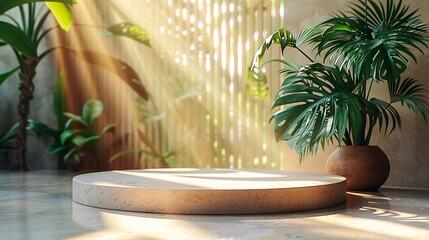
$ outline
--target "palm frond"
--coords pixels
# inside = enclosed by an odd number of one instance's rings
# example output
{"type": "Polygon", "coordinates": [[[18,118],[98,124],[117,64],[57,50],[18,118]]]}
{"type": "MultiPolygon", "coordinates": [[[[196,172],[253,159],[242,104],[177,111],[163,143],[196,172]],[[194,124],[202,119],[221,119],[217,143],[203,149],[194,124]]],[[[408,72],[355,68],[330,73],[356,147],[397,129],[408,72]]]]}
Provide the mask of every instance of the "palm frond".
{"type": "Polygon", "coordinates": [[[388,85],[392,103],[401,101],[402,106],[406,106],[410,109],[417,115],[421,115],[426,122],[429,115],[429,105],[427,101],[428,99],[427,95],[427,91],[422,84],[418,84],[417,81],[411,78],[407,78],[402,81],[399,79],[396,81],[390,81],[388,85]]]}
{"type": "Polygon", "coordinates": [[[297,75],[290,75],[286,76],[273,104],[272,108],[283,107],[271,116],[270,121],[274,121],[274,128],[276,139],[288,141],[290,146],[302,155],[314,153],[319,146],[324,147],[332,137],[337,137],[339,143],[343,142],[344,135],[347,129],[351,130],[356,141],[363,141],[360,132],[365,121],[365,115],[361,112],[367,112],[369,103],[363,98],[353,92],[354,88],[354,84],[349,84],[346,82],[354,80],[346,77],[345,70],[316,63],[301,68],[297,75]]]}
{"type": "Polygon", "coordinates": [[[323,23],[325,30],[318,38],[313,38],[320,40],[318,47],[319,53],[325,52],[325,60],[328,59],[339,66],[352,67],[355,72],[366,78],[371,78],[375,80],[395,80],[407,68],[409,59],[416,60],[413,50],[417,50],[421,52],[423,47],[428,47],[427,43],[428,39],[428,27],[418,17],[417,10],[413,11],[409,11],[409,6],[404,5],[402,1],[386,0],[386,8],[381,1],[368,0],[368,6],[365,5],[365,0],[359,0],[359,2],[350,6],[349,16],[339,14],[323,23]]]}

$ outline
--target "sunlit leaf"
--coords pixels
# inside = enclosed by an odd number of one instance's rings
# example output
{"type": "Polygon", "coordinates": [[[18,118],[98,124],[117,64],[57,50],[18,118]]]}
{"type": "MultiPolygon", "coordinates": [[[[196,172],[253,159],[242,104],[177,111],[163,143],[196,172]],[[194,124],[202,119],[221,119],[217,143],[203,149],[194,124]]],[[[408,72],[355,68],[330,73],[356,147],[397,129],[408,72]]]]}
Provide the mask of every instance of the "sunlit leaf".
{"type": "Polygon", "coordinates": [[[85,122],[89,125],[93,124],[96,119],[102,114],[104,108],[104,104],[100,101],[99,100],[91,99],[85,103],[83,107],[82,118],[85,122]]]}
{"type": "Polygon", "coordinates": [[[257,70],[257,72],[253,72],[249,70],[247,74],[247,83],[246,90],[249,95],[256,99],[262,99],[266,97],[269,91],[268,85],[268,81],[266,75],[261,71],[257,70]]]}
{"type": "Polygon", "coordinates": [[[127,37],[144,44],[150,47],[150,42],[151,38],[149,34],[140,26],[132,23],[121,23],[110,26],[107,30],[109,34],[106,34],[106,36],[114,35],[123,36],[127,37]]]}
{"type": "Polygon", "coordinates": [[[46,6],[47,5],[54,16],[56,20],[60,26],[64,31],[68,31],[71,27],[72,23],[72,12],[70,8],[67,4],[58,2],[46,2],[46,6]]]}
{"type": "Polygon", "coordinates": [[[402,81],[399,79],[396,81],[389,81],[389,91],[391,95],[391,99],[392,103],[397,102],[401,102],[402,105],[407,107],[413,111],[417,115],[421,115],[426,122],[429,115],[429,105],[427,101],[428,100],[427,91],[422,84],[418,84],[417,81],[411,78],[408,78],[402,81]]]}
{"type": "Polygon", "coordinates": [[[80,132],[80,130],[76,129],[69,129],[71,130],[67,130],[62,133],[61,132],[60,141],[62,145],[63,145],[70,141],[70,140],[80,132]]]}

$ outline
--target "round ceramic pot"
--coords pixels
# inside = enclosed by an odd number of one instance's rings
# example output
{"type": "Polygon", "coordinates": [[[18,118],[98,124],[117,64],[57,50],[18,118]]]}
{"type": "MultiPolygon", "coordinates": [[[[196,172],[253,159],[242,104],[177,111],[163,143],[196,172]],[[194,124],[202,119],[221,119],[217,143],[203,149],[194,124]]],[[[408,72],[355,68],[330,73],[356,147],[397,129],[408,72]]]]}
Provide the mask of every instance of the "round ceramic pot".
{"type": "Polygon", "coordinates": [[[388,158],[384,152],[377,146],[338,146],[330,155],[326,163],[326,169],[327,173],[346,177],[346,184],[347,190],[364,191],[374,191],[381,187],[388,178],[390,171],[390,166],[388,158]]]}

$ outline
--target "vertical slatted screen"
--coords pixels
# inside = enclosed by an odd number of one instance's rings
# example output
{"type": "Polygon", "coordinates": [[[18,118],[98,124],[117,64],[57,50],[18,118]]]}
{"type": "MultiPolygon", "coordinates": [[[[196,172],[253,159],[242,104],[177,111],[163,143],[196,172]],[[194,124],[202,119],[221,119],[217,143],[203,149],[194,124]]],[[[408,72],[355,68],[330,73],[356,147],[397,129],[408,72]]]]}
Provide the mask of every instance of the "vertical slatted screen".
{"type": "MultiPolygon", "coordinates": [[[[105,123],[116,123],[118,128],[115,138],[106,143],[105,158],[119,150],[130,149],[142,149],[150,152],[152,147],[159,153],[166,155],[171,151],[178,151],[174,167],[259,168],[285,169],[285,158],[296,158],[296,154],[290,151],[286,145],[276,143],[273,135],[272,126],[268,124],[272,96],[279,85],[278,66],[273,65],[266,68],[270,90],[265,100],[255,100],[246,93],[246,80],[247,68],[255,51],[263,40],[273,31],[281,27],[284,20],[284,0],[144,0],[111,1],[101,0],[99,1],[81,1],[76,8],[76,21],[102,26],[120,22],[131,22],[142,26],[152,37],[150,48],[125,38],[99,39],[100,43],[87,44],[88,38],[81,37],[68,42],[80,48],[92,47],[126,62],[136,70],[150,95],[151,115],[152,122],[139,121],[136,101],[137,95],[113,75],[100,68],[94,67],[87,67],[91,73],[90,80],[87,73],[74,72],[73,96],[85,98],[97,97],[103,100],[107,109],[105,123]],[[91,93],[87,90],[85,95],[79,88],[95,88],[91,93]],[[91,87],[83,82],[96,81],[91,87]],[[146,138],[143,142],[141,134],[146,138]]],[[[137,154],[122,157],[109,164],[110,168],[148,167],[155,166],[151,161],[140,161],[137,154]]],[[[85,35],[87,30],[74,29],[74,35],[85,35]]],[[[280,57],[277,48],[273,52],[273,57],[280,57]]]]}

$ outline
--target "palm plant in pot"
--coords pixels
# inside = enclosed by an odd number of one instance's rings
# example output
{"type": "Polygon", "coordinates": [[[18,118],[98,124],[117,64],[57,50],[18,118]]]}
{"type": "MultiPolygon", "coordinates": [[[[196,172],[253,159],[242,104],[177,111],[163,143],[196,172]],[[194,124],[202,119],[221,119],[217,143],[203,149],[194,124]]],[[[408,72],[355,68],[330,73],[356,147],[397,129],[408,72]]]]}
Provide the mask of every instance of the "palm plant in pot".
{"type": "Polygon", "coordinates": [[[334,15],[328,20],[297,33],[292,33],[282,28],[268,37],[255,54],[249,71],[251,84],[257,84],[260,79],[264,80],[261,68],[261,62],[265,52],[273,44],[280,44],[282,52],[288,47],[294,48],[301,52],[311,63],[303,66],[291,60],[273,59],[268,62],[279,62],[286,66],[281,72],[284,76],[283,82],[275,97],[272,107],[278,109],[269,120],[273,122],[276,139],[285,141],[300,154],[300,160],[306,155],[315,153],[319,148],[331,143],[337,142],[339,146],[330,156],[327,163],[327,172],[346,176],[348,190],[376,190],[387,180],[390,169],[389,161],[383,151],[378,146],[370,146],[374,129],[388,135],[401,126],[401,118],[396,108],[401,105],[407,107],[426,121],[429,114],[429,107],[424,87],[414,79],[402,77],[410,60],[417,62],[415,52],[423,53],[422,49],[427,48],[428,36],[427,25],[420,20],[417,9],[412,11],[400,0],[360,0],[349,5],[349,11],[334,15]],[[323,58],[323,64],[315,61],[299,47],[306,44],[313,45],[318,55],[323,58]],[[374,95],[373,85],[385,84],[389,93],[389,101],[374,95]],[[370,161],[371,156],[376,158],[370,161]]]}

